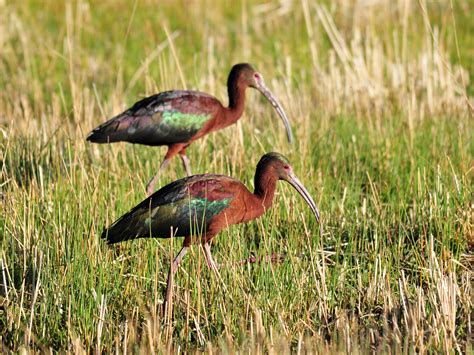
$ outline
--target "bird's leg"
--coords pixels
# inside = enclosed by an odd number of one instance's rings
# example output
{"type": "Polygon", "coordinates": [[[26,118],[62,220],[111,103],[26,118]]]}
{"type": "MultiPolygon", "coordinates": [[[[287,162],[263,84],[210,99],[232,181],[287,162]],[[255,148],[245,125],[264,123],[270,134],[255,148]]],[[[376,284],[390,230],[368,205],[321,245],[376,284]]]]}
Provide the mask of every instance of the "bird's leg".
{"type": "Polygon", "coordinates": [[[166,152],[165,159],[161,164],[159,169],[155,176],[150,181],[146,187],[146,192],[147,196],[150,196],[153,192],[156,182],[158,179],[158,175],[167,167],[170,162],[171,158],[172,158],[186,147],[186,144],[180,143],[176,143],[178,144],[173,144],[168,147],[168,151],[166,152]]]}
{"type": "Polygon", "coordinates": [[[162,163],[161,164],[159,169],[155,176],[151,179],[147,186],[147,196],[149,196],[153,193],[154,187],[158,178],[158,177],[163,170],[167,167],[171,159],[181,151],[185,145],[186,144],[173,144],[168,147],[168,150],[162,163]]]}
{"type": "Polygon", "coordinates": [[[165,158],[161,164],[159,170],[149,182],[147,185],[146,190],[147,196],[149,196],[153,193],[154,187],[158,179],[158,177],[163,170],[169,165],[170,160],[165,158]]]}
{"type": "Polygon", "coordinates": [[[190,161],[188,157],[186,156],[184,148],[180,153],[180,156],[184,167],[187,175],[190,176],[192,175],[190,164],[190,161]]]}
{"type": "Polygon", "coordinates": [[[169,307],[172,294],[173,277],[177,270],[179,264],[187,252],[187,251],[189,247],[185,245],[184,244],[180,251],[176,256],[170,266],[167,279],[167,286],[165,292],[165,297],[163,306],[165,318],[167,316],[169,311],[168,308],[169,307]]]}
{"type": "Polygon", "coordinates": [[[221,284],[221,285],[226,293],[228,292],[227,288],[225,284],[222,280],[220,274],[218,270],[219,267],[213,259],[210,248],[210,244],[207,240],[203,245],[203,250],[204,248],[206,260],[209,268],[212,269],[217,278],[221,284]]]}
{"type": "Polygon", "coordinates": [[[205,242],[203,246],[205,253],[206,260],[209,268],[218,273],[218,267],[214,260],[213,259],[210,248],[210,246],[209,242],[205,242]]]}

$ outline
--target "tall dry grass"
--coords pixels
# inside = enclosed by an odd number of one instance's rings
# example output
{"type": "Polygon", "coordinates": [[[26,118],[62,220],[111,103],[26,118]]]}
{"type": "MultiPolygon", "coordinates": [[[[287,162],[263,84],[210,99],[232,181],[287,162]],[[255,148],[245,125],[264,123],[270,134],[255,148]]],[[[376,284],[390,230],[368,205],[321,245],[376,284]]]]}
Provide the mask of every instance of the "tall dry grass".
{"type": "MultiPolygon", "coordinates": [[[[77,2],[0,2],[0,123],[1,285],[0,333],[3,349],[17,351],[120,352],[134,351],[281,352],[364,352],[375,350],[386,352],[472,352],[472,217],[473,125],[470,68],[464,54],[472,36],[462,14],[474,11],[469,1],[362,1],[234,3],[197,1],[77,2]],[[286,146],[285,135],[268,104],[249,91],[247,111],[237,125],[195,143],[190,150],[194,173],[213,172],[234,175],[251,187],[254,167],[261,154],[272,149],[286,153],[323,212],[324,238],[318,237],[318,227],[298,197],[280,185],[274,208],[256,223],[232,227],[218,236],[212,250],[223,267],[220,280],[207,271],[200,249],[194,247],[176,276],[173,321],[164,321],[158,313],[167,267],[181,241],[140,241],[109,249],[99,238],[100,230],[144,197],[144,184],[162,159],[163,150],[122,144],[103,146],[86,144],[84,138],[89,130],[145,95],[173,88],[198,88],[226,101],[225,78],[233,62],[249,61],[259,69],[290,115],[298,145],[286,146]],[[281,265],[236,266],[235,262],[252,254],[263,256],[276,252],[288,255],[281,265]]],[[[161,186],[184,175],[176,163],[160,180],[161,186]]]]}

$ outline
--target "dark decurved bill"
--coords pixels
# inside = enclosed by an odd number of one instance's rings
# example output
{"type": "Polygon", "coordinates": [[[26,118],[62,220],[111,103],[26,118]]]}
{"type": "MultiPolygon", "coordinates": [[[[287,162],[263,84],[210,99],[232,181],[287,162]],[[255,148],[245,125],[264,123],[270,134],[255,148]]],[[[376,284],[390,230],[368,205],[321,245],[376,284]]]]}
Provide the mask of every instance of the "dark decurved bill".
{"type": "Polygon", "coordinates": [[[263,94],[270,102],[281,118],[285,126],[287,134],[288,141],[291,143],[293,142],[293,138],[291,129],[289,121],[286,114],[283,109],[279,102],[277,100],[267,87],[266,87],[262,81],[260,81],[255,88],[263,94]]]}
{"type": "Polygon", "coordinates": [[[293,172],[289,172],[289,177],[287,181],[292,185],[305,200],[310,207],[315,216],[316,219],[319,223],[320,219],[320,215],[316,205],[314,201],[306,189],[300,181],[293,172]]]}

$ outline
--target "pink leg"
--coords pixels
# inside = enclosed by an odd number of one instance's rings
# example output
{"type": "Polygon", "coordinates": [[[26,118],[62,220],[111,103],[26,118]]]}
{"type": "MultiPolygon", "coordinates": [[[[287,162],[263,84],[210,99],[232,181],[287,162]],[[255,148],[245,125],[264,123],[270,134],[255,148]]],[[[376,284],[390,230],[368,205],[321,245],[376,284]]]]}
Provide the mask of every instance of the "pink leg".
{"type": "Polygon", "coordinates": [[[164,308],[164,312],[165,316],[168,315],[168,307],[169,307],[172,295],[173,277],[177,270],[179,264],[187,252],[187,251],[189,247],[184,245],[183,246],[180,251],[174,259],[172,264],[170,266],[167,279],[167,286],[165,292],[165,298],[163,306],[164,308]]]}
{"type": "Polygon", "coordinates": [[[218,272],[218,266],[213,259],[210,248],[210,244],[207,242],[205,244],[204,242],[203,248],[205,252],[205,255],[207,263],[209,268],[216,272],[218,272]]]}
{"type": "Polygon", "coordinates": [[[161,164],[159,169],[155,176],[151,179],[147,185],[146,191],[147,195],[148,196],[149,196],[153,193],[155,185],[161,172],[168,166],[171,159],[178,154],[182,150],[185,145],[181,144],[175,144],[168,147],[168,150],[165,156],[165,158],[161,164]]]}
{"type": "Polygon", "coordinates": [[[180,155],[181,159],[186,172],[187,176],[191,176],[192,175],[189,158],[183,153],[181,154],[180,155]]]}
{"type": "Polygon", "coordinates": [[[165,159],[161,164],[159,169],[155,176],[151,179],[147,185],[146,190],[147,196],[149,196],[153,193],[155,185],[161,172],[168,166],[170,161],[169,159],[165,159]]]}
{"type": "Polygon", "coordinates": [[[224,292],[228,292],[226,285],[223,282],[221,278],[218,270],[219,266],[217,265],[213,259],[210,249],[210,245],[207,241],[203,246],[205,253],[206,260],[209,267],[213,271],[220,283],[222,288],[224,289],[224,292]]]}

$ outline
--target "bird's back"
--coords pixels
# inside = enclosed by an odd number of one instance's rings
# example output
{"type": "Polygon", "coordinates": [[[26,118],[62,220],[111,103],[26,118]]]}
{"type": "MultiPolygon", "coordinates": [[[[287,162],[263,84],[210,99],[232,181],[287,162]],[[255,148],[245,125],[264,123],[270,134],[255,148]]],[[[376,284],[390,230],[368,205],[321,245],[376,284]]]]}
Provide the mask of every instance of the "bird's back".
{"type": "Polygon", "coordinates": [[[238,194],[240,189],[245,188],[238,180],[222,175],[204,174],[183,178],[165,186],[146,199],[103,231],[102,237],[110,243],[115,243],[131,239],[150,237],[166,238],[178,236],[205,235],[213,218],[225,211],[231,204],[238,194]]]}
{"type": "Polygon", "coordinates": [[[219,101],[213,96],[197,91],[168,91],[145,98],[135,104],[130,108],[99,126],[90,133],[86,140],[96,143],[109,143],[123,141],[147,145],[167,145],[189,141],[201,130],[218,114],[222,107],[219,101]]]}

